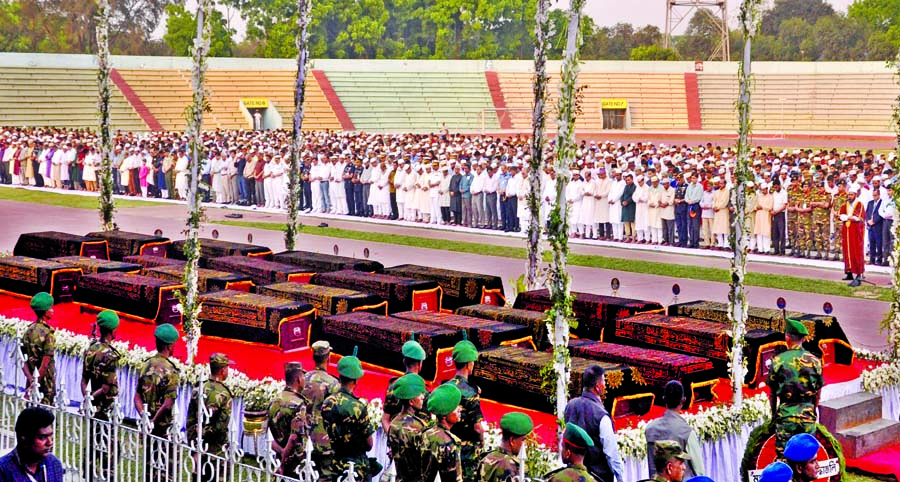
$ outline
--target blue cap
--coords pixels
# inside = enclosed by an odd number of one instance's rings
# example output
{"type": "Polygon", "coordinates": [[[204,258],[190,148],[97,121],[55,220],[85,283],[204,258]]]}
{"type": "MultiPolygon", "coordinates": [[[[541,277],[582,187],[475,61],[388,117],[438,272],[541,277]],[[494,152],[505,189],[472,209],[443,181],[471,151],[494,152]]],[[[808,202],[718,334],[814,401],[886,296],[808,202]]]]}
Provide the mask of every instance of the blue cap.
{"type": "Polygon", "coordinates": [[[785,447],[784,456],[789,460],[797,462],[805,462],[815,458],[821,445],[813,435],[806,433],[802,433],[793,436],[787,443],[785,447]]]}
{"type": "Polygon", "coordinates": [[[714,480],[709,477],[700,475],[702,476],[696,476],[689,479],[685,482],[715,482],[714,480]]]}
{"type": "Polygon", "coordinates": [[[793,476],[793,471],[785,462],[774,462],[763,470],[760,482],[790,482],[793,476]]]}

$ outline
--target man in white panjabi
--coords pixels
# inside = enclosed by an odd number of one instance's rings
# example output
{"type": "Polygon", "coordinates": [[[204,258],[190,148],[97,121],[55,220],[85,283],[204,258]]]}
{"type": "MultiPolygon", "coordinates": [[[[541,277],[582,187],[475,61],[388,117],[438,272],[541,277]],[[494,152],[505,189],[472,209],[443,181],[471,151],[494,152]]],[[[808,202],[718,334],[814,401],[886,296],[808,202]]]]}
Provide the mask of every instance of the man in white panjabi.
{"type": "Polygon", "coordinates": [[[662,206],[661,208],[662,188],[659,184],[659,178],[656,176],[651,176],[651,185],[648,189],[648,220],[649,242],[657,245],[661,243],[662,239],[662,220],[661,216],[662,206]]]}
{"type": "Polygon", "coordinates": [[[636,187],[633,196],[635,203],[635,224],[636,238],[638,243],[646,243],[650,241],[648,228],[649,214],[649,190],[643,175],[636,176],[636,187]]]}
{"type": "Polygon", "coordinates": [[[428,178],[429,193],[430,211],[431,215],[430,224],[444,224],[441,220],[440,203],[441,192],[440,188],[443,181],[443,175],[439,168],[439,162],[435,160],[431,164],[431,171],[428,178]]]}
{"type": "Polygon", "coordinates": [[[407,195],[403,188],[407,174],[406,165],[405,167],[406,162],[401,160],[398,163],[396,172],[393,181],[396,195],[396,199],[398,211],[398,216],[397,220],[401,221],[405,219],[406,214],[405,209],[407,195]]]}
{"type": "MultiPolygon", "coordinates": [[[[572,171],[572,178],[566,187],[565,194],[569,212],[569,220],[576,220],[580,219],[583,198],[584,186],[579,171],[572,171]]],[[[573,222],[569,222],[569,236],[577,238],[581,236],[577,232],[577,224],[573,222]]]]}
{"type": "Polygon", "coordinates": [[[624,234],[624,225],[622,221],[622,211],[621,198],[624,192],[625,182],[622,178],[621,170],[617,168],[613,172],[613,179],[611,186],[608,200],[609,210],[609,218],[612,225],[613,233],[613,240],[622,241],[624,234]]]}
{"type": "Polygon", "coordinates": [[[660,194],[660,215],[662,227],[662,245],[675,245],[675,213],[674,209],[675,203],[675,189],[672,188],[670,183],[667,179],[662,186],[662,190],[660,194]]]}
{"type": "Polygon", "coordinates": [[[757,196],[757,209],[754,214],[755,218],[754,228],[752,232],[756,239],[756,245],[759,252],[767,255],[771,250],[771,231],[772,225],[771,220],[774,207],[774,197],[770,192],[768,183],[760,183],[760,192],[757,196]]]}
{"type": "Polygon", "coordinates": [[[596,209],[596,193],[598,189],[597,183],[592,174],[592,170],[587,168],[582,170],[583,180],[582,198],[579,218],[577,219],[578,227],[578,234],[585,239],[595,239],[597,235],[594,221],[596,217],[595,213],[596,209]]]}
{"type": "Polygon", "coordinates": [[[403,187],[405,198],[405,220],[408,221],[413,222],[417,221],[417,210],[416,199],[418,173],[414,171],[411,164],[406,161],[406,164],[404,165],[406,174],[405,177],[403,187]]]}
{"type": "Polygon", "coordinates": [[[610,238],[609,217],[610,206],[608,201],[610,192],[611,182],[607,175],[605,168],[600,168],[597,175],[598,179],[595,180],[596,186],[594,194],[595,203],[594,218],[594,230],[598,239],[606,239],[610,238]]]}

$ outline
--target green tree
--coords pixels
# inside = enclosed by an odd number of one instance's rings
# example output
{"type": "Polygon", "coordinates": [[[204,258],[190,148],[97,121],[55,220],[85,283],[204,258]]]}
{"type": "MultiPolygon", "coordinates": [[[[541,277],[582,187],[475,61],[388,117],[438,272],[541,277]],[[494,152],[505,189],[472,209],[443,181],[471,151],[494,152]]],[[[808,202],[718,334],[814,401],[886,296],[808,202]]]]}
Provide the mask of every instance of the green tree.
{"type": "Polygon", "coordinates": [[[780,24],[776,38],[778,48],[772,60],[792,61],[807,60],[812,60],[814,56],[813,52],[808,52],[802,44],[808,39],[813,32],[813,26],[802,18],[794,17],[785,20],[780,24]]]}
{"type": "MultiPolygon", "coordinates": [[[[177,56],[188,56],[196,35],[197,27],[195,12],[188,12],[183,5],[170,4],[166,7],[167,19],[167,30],[163,37],[163,39],[173,54],[177,56]]],[[[212,10],[210,18],[210,46],[209,55],[215,57],[227,57],[232,55],[234,47],[234,31],[228,28],[222,13],[217,10],[212,10]]]]}
{"type": "Polygon", "coordinates": [[[855,0],[848,8],[848,16],[852,18],[862,19],[876,31],[884,31],[896,25],[900,25],[900,0],[855,0]]]}
{"type": "Polygon", "coordinates": [[[674,49],[667,48],[663,48],[657,45],[644,45],[633,48],[630,54],[630,60],[637,61],[644,61],[648,60],[657,61],[669,61],[680,60],[680,58],[674,49]]]}
{"type": "Polygon", "coordinates": [[[683,59],[705,60],[713,58],[720,44],[721,32],[721,21],[711,10],[704,8],[699,8],[691,18],[685,34],[676,40],[676,50],[683,59]]]}
{"type": "Polygon", "coordinates": [[[781,26],[784,21],[791,19],[800,19],[805,21],[810,25],[814,25],[819,18],[826,16],[833,15],[835,12],[832,6],[823,0],[775,0],[773,7],[763,13],[760,28],[760,34],[765,35],[778,35],[781,26]]]}
{"type": "Polygon", "coordinates": [[[806,52],[804,56],[817,61],[856,61],[867,60],[867,44],[868,38],[866,26],[860,21],[838,15],[830,15],[819,19],[814,26],[812,33],[801,43],[801,51],[806,52]]]}

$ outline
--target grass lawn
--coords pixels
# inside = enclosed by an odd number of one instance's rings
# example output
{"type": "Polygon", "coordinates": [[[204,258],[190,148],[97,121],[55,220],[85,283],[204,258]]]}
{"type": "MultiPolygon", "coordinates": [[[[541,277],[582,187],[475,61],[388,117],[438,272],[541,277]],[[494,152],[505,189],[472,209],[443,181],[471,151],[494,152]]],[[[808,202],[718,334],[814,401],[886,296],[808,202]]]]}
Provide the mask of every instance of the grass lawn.
{"type": "MultiPolygon", "coordinates": [[[[333,228],[323,228],[303,225],[300,230],[301,234],[331,237],[456,252],[475,253],[483,255],[522,259],[526,258],[525,247],[520,248],[477,243],[333,228]]],[[[645,261],[638,259],[623,260],[618,258],[575,254],[570,253],[568,260],[570,265],[706,281],[729,283],[730,271],[723,269],[645,261]]],[[[867,288],[865,297],[842,282],[823,280],[817,280],[812,283],[806,278],[749,272],[746,279],[746,285],[785,290],[848,297],[862,297],[890,302],[890,290],[879,287],[867,288]]],[[[222,220],[214,222],[220,224],[270,230],[283,230],[285,225],[281,223],[276,223],[222,220]]],[[[549,253],[545,253],[545,260],[549,260],[549,253]]]]}
{"type": "MultiPolygon", "coordinates": [[[[86,209],[99,210],[99,197],[79,195],[67,194],[38,190],[6,188],[0,189],[0,200],[5,200],[59,206],[86,209]]],[[[159,203],[126,199],[116,199],[115,204],[116,208],[128,208],[150,206],[159,206],[159,203]]]]}

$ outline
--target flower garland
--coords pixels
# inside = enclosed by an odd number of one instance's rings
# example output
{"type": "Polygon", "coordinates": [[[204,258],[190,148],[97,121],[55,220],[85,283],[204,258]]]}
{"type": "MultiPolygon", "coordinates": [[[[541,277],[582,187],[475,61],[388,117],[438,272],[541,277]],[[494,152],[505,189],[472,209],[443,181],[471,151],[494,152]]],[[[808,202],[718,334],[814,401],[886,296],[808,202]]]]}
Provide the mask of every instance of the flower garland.
{"type": "Polygon", "coordinates": [[[861,373],[862,383],[862,389],[871,393],[876,393],[884,389],[900,387],[900,362],[885,364],[871,369],[865,370],[861,373]]]}
{"type": "Polygon", "coordinates": [[[749,234],[746,207],[746,193],[747,183],[753,179],[749,158],[750,154],[750,134],[752,129],[751,108],[752,75],[751,68],[751,43],[759,28],[761,0],[744,0],[741,5],[739,17],[745,42],[743,59],[739,66],[738,74],[740,87],[740,93],[737,105],[739,127],[735,168],[735,183],[731,196],[731,202],[735,210],[733,226],[730,240],[733,251],[731,263],[731,278],[728,316],[731,323],[733,340],[730,367],[734,399],[734,403],[740,404],[743,396],[743,385],[746,368],[743,356],[744,339],[748,309],[748,304],[744,287],[749,234]]]}
{"type": "MultiPolygon", "coordinates": [[[[895,221],[892,226],[892,232],[894,240],[890,257],[890,265],[894,267],[892,271],[892,295],[891,308],[882,323],[882,328],[887,331],[893,357],[895,360],[900,359],[900,272],[897,268],[900,264],[900,222],[895,221]]],[[[893,172],[896,173],[900,172],[900,95],[898,95],[893,106],[893,125],[897,141],[896,155],[891,163],[893,172]]],[[[900,179],[895,173],[890,187],[891,199],[895,208],[895,213],[900,204],[900,179]]],[[[900,87],[900,53],[891,64],[895,71],[894,78],[895,82],[900,87]]]]}
{"type": "Polygon", "coordinates": [[[574,317],[572,311],[571,279],[567,271],[569,208],[565,193],[569,175],[569,167],[575,160],[575,135],[577,78],[579,70],[580,29],[582,9],[586,0],[572,0],[568,11],[567,44],[562,66],[557,122],[558,126],[556,157],[555,161],[557,201],[550,215],[548,230],[548,238],[553,249],[553,261],[549,275],[549,287],[553,306],[548,312],[550,331],[553,335],[553,367],[556,373],[556,412],[558,419],[558,441],[562,443],[565,424],[564,414],[570,377],[571,362],[568,350],[569,324],[574,317]]]}
{"type": "Polygon", "coordinates": [[[549,19],[550,0],[538,0],[535,17],[534,66],[535,71],[534,88],[534,102],[532,116],[532,127],[533,131],[531,148],[529,190],[527,197],[528,210],[531,214],[527,231],[527,256],[526,279],[528,289],[538,289],[541,284],[539,277],[540,263],[542,262],[541,237],[542,230],[541,209],[542,178],[540,171],[543,165],[544,143],[544,134],[546,122],[545,110],[546,92],[549,76],[546,70],[547,52],[552,34],[552,25],[549,19]]]}
{"type": "Polygon", "coordinates": [[[312,0],[298,0],[298,23],[299,34],[296,38],[296,45],[298,50],[297,71],[297,77],[295,85],[294,112],[291,151],[291,167],[288,173],[288,221],[285,228],[285,246],[287,250],[293,250],[299,227],[298,219],[301,195],[300,171],[302,144],[303,139],[302,128],[304,113],[305,83],[309,68],[308,61],[309,54],[308,27],[311,21],[312,0]]]}
{"type": "Polygon", "coordinates": [[[198,262],[200,255],[199,231],[204,216],[198,184],[200,175],[199,170],[203,154],[202,131],[203,114],[211,111],[205,86],[206,59],[210,48],[210,30],[208,18],[209,8],[209,0],[199,0],[197,14],[197,34],[191,50],[194,62],[192,75],[193,101],[186,109],[187,131],[191,153],[187,175],[189,189],[188,202],[189,214],[187,224],[184,252],[187,261],[183,281],[186,293],[179,292],[180,310],[183,316],[183,328],[187,345],[188,363],[192,364],[195,357],[200,336],[200,327],[199,316],[201,309],[198,299],[198,262]]]}
{"type": "Polygon", "coordinates": [[[861,360],[877,362],[890,362],[893,360],[891,352],[885,352],[881,351],[877,352],[868,350],[862,348],[854,347],[854,354],[855,358],[861,360]]]}
{"type": "Polygon", "coordinates": [[[114,223],[113,178],[111,157],[113,150],[112,141],[110,133],[110,93],[109,36],[109,23],[110,9],[109,0],[99,0],[99,4],[96,33],[98,48],[97,56],[98,70],[98,114],[100,141],[99,151],[101,159],[100,171],[99,175],[100,181],[99,207],[102,229],[108,231],[114,229],[114,223]]]}

